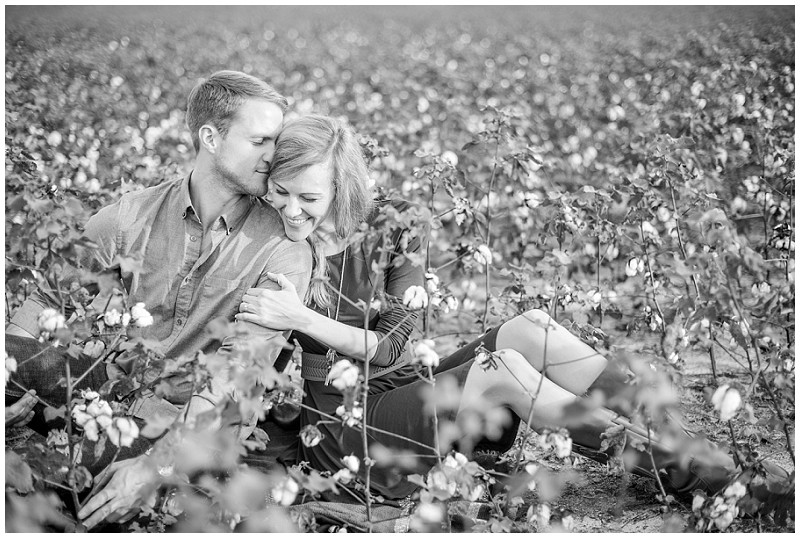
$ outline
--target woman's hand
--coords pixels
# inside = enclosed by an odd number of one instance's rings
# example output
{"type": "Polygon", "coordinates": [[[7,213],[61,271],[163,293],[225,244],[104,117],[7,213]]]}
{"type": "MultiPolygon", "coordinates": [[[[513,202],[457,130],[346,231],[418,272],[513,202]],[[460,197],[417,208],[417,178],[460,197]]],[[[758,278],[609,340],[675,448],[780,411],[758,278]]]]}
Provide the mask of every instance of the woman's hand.
{"type": "Polygon", "coordinates": [[[302,329],[309,321],[310,310],[305,307],[297,294],[295,286],[282,274],[267,273],[268,277],[280,285],[281,290],[269,290],[258,288],[250,288],[245,294],[239,308],[239,313],[234,317],[239,321],[251,322],[275,330],[287,330],[302,329]]]}
{"type": "Polygon", "coordinates": [[[34,416],[34,407],[37,402],[35,395],[35,390],[32,389],[27,392],[15,403],[5,408],[5,415],[6,427],[20,427],[26,425],[34,416]]]}

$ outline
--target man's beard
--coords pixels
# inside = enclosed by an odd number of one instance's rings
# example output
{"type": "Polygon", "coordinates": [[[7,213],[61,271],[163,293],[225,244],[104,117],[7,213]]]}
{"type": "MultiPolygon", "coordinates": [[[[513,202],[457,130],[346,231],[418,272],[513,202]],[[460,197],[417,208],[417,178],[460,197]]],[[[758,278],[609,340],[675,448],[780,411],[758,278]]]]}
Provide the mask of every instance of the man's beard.
{"type": "Polygon", "coordinates": [[[238,194],[259,197],[265,196],[267,192],[267,180],[265,176],[263,183],[259,189],[258,185],[244,181],[241,177],[234,173],[221,162],[215,162],[214,167],[215,174],[219,179],[221,184],[228,188],[232,192],[238,194]]]}

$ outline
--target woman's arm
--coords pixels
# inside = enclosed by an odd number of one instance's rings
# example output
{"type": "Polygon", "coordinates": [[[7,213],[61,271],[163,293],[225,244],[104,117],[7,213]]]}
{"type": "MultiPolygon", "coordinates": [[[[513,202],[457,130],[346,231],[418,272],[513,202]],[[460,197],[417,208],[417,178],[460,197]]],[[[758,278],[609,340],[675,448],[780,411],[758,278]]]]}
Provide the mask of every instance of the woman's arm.
{"type": "MultiPolygon", "coordinates": [[[[297,330],[341,354],[382,366],[392,365],[399,358],[416,323],[418,312],[408,309],[401,300],[408,286],[424,286],[424,270],[421,265],[412,263],[412,259],[417,259],[424,254],[428,237],[427,226],[418,227],[418,223],[426,223],[430,219],[412,212],[408,213],[409,204],[393,202],[388,208],[390,222],[403,222],[399,215],[412,216],[408,227],[396,227],[392,234],[393,251],[390,255],[383,276],[383,291],[387,303],[381,312],[372,330],[366,330],[331,319],[303,305],[290,288],[279,281],[280,275],[271,275],[281,286],[281,291],[248,290],[244,297],[237,319],[263,325],[278,330],[297,330]],[[367,343],[366,354],[364,349],[365,332],[367,343]]],[[[373,257],[365,254],[368,261],[373,257]]],[[[358,298],[349,297],[354,301],[358,298]]]]}
{"type": "Polygon", "coordinates": [[[252,288],[245,293],[240,309],[240,313],[235,316],[237,320],[254,323],[277,330],[295,330],[303,333],[344,355],[363,360],[372,360],[378,347],[379,337],[375,331],[366,331],[368,349],[365,354],[364,345],[365,329],[353,327],[327,317],[305,306],[300,300],[291,282],[282,274],[268,273],[268,276],[281,286],[281,291],[274,291],[252,288]]]}

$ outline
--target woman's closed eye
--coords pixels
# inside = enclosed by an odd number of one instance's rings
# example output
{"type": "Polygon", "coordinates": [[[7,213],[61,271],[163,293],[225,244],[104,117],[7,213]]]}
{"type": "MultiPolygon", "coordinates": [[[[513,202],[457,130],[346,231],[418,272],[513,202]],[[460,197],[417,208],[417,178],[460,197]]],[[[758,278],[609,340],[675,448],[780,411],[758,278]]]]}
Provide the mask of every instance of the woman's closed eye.
{"type": "MultiPolygon", "coordinates": [[[[301,201],[308,203],[313,203],[318,202],[323,198],[319,197],[316,197],[304,195],[299,196],[301,201]]],[[[289,194],[288,192],[277,187],[274,191],[275,194],[282,197],[288,196],[289,194]]]]}

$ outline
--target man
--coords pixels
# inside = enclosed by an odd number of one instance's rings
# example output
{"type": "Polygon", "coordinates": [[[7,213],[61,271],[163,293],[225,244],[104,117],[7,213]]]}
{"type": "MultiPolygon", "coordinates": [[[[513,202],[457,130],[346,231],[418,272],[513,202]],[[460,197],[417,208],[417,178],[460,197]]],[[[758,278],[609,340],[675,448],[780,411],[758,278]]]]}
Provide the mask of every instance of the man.
{"type": "MultiPolygon", "coordinates": [[[[194,88],[189,97],[186,120],[198,155],[189,177],[124,195],[118,202],[97,212],[86,224],[85,235],[98,245],[92,260],[102,267],[111,267],[119,257],[141,257],[141,270],[122,272],[131,304],[144,302],[154,321],[143,333],[146,338],[158,341],[167,359],[198,352],[213,353],[217,344],[205,331],[210,320],[222,316],[232,321],[245,291],[251,287],[276,288],[266,273],[283,273],[296,285],[301,298],[305,293],[311,274],[311,252],[307,243],[287,240],[279,215],[260,198],[267,193],[267,178],[276,140],[287,105],[286,99],[262,81],[241,72],[219,71],[194,88]]],[[[79,514],[88,528],[134,503],[143,468],[140,457],[115,466],[109,484],[86,503],[79,514]]],[[[44,294],[36,294],[19,309],[6,330],[6,351],[20,361],[42,350],[31,337],[39,336],[38,315],[47,307],[52,307],[44,294]]],[[[61,360],[50,360],[43,373],[35,363],[26,363],[16,376],[26,388],[34,388],[40,396],[64,374],[61,360]]],[[[159,413],[177,417],[186,400],[167,403],[156,397],[139,399],[130,411],[141,420],[159,413]]],[[[211,391],[187,396],[193,415],[213,407],[231,389],[215,380],[211,391]]],[[[252,324],[249,337],[265,340],[275,338],[279,333],[252,324]]],[[[108,378],[101,365],[87,377],[95,389],[108,378]]],[[[233,338],[226,338],[220,352],[227,353],[242,343],[233,338]]],[[[126,369],[125,364],[108,366],[126,369]]],[[[266,359],[274,361],[276,353],[266,359]]]]}

